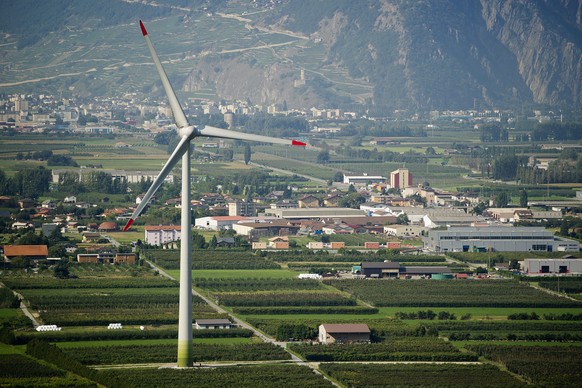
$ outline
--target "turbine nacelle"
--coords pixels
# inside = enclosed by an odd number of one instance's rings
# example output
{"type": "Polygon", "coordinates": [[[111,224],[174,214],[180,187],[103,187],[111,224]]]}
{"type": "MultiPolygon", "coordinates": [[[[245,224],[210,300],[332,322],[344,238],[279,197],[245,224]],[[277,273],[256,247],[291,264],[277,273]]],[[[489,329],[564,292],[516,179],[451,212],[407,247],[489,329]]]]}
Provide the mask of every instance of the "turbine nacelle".
{"type": "Polygon", "coordinates": [[[186,137],[191,140],[192,139],[196,137],[200,136],[200,134],[197,127],[195,126],[185,126],[187,127],[177,128],[177,132],[180,137],[182,138],[186,137]]]}

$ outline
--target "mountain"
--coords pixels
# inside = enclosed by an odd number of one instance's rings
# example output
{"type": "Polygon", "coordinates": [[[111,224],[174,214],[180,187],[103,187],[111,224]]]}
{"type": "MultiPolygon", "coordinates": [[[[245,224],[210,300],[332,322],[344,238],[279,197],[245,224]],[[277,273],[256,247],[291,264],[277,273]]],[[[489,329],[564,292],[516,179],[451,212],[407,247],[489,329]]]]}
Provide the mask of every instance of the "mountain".
{"type": "Polygon", "coordinates": [[[43,88],[86,95],[129,93],[160,94],[154,71],[143,64],[150,64],[135,24],[138,18],[145,19],[172,81],[180,92],[191,97],[245,99],[255,104],[281,104],[289,107],[336,106],[346,109],[373,108],[379,111],[507,107],[539,104],[578,109],[582,107],[582,0],[254,0],[206,1],[166,0],[133,2],[110,0],[91,2],[80,0],[50,0],[43,2],[23,0],[0,3],[0,58],[0,93],[43,88]]]}

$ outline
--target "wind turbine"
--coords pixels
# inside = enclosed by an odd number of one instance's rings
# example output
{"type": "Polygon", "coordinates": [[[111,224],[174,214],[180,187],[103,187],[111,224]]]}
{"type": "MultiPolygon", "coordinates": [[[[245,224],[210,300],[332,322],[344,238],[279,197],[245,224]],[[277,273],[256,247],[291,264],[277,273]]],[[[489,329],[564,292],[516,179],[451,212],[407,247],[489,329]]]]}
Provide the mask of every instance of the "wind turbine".
{"type": "Polygon", "coordinates": [[[244,133],[207,126],[200,128],[189,124],[149,37],[148,33],[141,19],[139,23],[144,37],[168,98],[176,126],[181,139],[179,143],[165,164],[140,203],[135,210],[122,231],[127,231],[149,202],[180,158],[182,158],[181,217],[181,235],[179,311],[178,346],[177,367],[191,367],[193,363],[192,320],[192,259],[191,244],[190,181],[191,157],[190,144],[193,138],[200,136],[252,141],[299,146],[306,146],[304,142],[244,133]]]}

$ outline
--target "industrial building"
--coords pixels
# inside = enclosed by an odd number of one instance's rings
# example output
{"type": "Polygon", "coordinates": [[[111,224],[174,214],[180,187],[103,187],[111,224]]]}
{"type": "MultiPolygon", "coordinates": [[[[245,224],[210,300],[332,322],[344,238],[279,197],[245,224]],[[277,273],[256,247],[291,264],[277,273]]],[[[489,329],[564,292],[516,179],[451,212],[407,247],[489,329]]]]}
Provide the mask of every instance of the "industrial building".
{"type": "Polygon", "coordinates": [[[577,241],[556,236],[551,232],[542,227],[513,227],[492,226],[488,227],[452,227],[445,230],[432,230],[423,239],[425,249],[434,252],[481,252],[492,251],[523,252],[534,251],[541,252],[564,251],[580,251],[580,245],[577,241]]]}
{"type": "Polygon", "coordinates": [[[453,277],[450,269],[445,266],[402,266],[397,262],[363,262],[360,269],[362,274],[367,278],[435,278],[444,279],[453,277]]]}
{"type": "Polygon", "coordinates": [[[582,259],[571,258],[549,259],[537,259],[530,258],[532,259],[525,259],[521,267],[523,272],[528,275],[554,275],[558,274],[563,275],[578,275],[582,274],[582,259]]]}
{"type": "Polygon", "coordinates": [[[372,183],[383,183],[387,181],[386,177],[380,176],[374,176],[363,174],[365,175],[354,176],[344,175],[343,183],[345,184],[362,185],[366,185],[372,183]]]}

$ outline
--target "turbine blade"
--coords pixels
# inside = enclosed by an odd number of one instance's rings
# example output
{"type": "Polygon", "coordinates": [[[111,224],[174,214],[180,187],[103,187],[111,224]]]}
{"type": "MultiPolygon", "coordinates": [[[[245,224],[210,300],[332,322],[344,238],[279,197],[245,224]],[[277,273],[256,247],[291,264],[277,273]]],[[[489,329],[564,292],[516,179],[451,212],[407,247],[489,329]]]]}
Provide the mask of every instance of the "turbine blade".
{"type": "Polygon", "coordinates": [[[184,136],[170,157],[167,161],[147,192],[141,202],[134,211],[124,228],[123,231],[127,231],[133,223],[150,201],[152,197],[162,184],[169,173],[190,146],[190,137],[184,136]]]}
{"type": "Polygon", "coordinates": [[[153,45],[150,39],[147,31],[141,19],[139,23],[140,25],[141,31],[145,39],[153,60],[162,82],[165,91],[167,95],[174,118],[174,120],[178,128],[182,128],[189,125],[185,115],[181,106],[165,72],[153,45]]]}
{"type": "Polygon", "coordinates": [[[298,146],[306,146],[306,144],[300,141],[259,135],[240,132],[224,129],[209,126],[205,126],[204,128],[198,130],[198,136],[203,136],[221,138],[240,140],[244,140],[276,144],[280,144],[298,146]]]}

